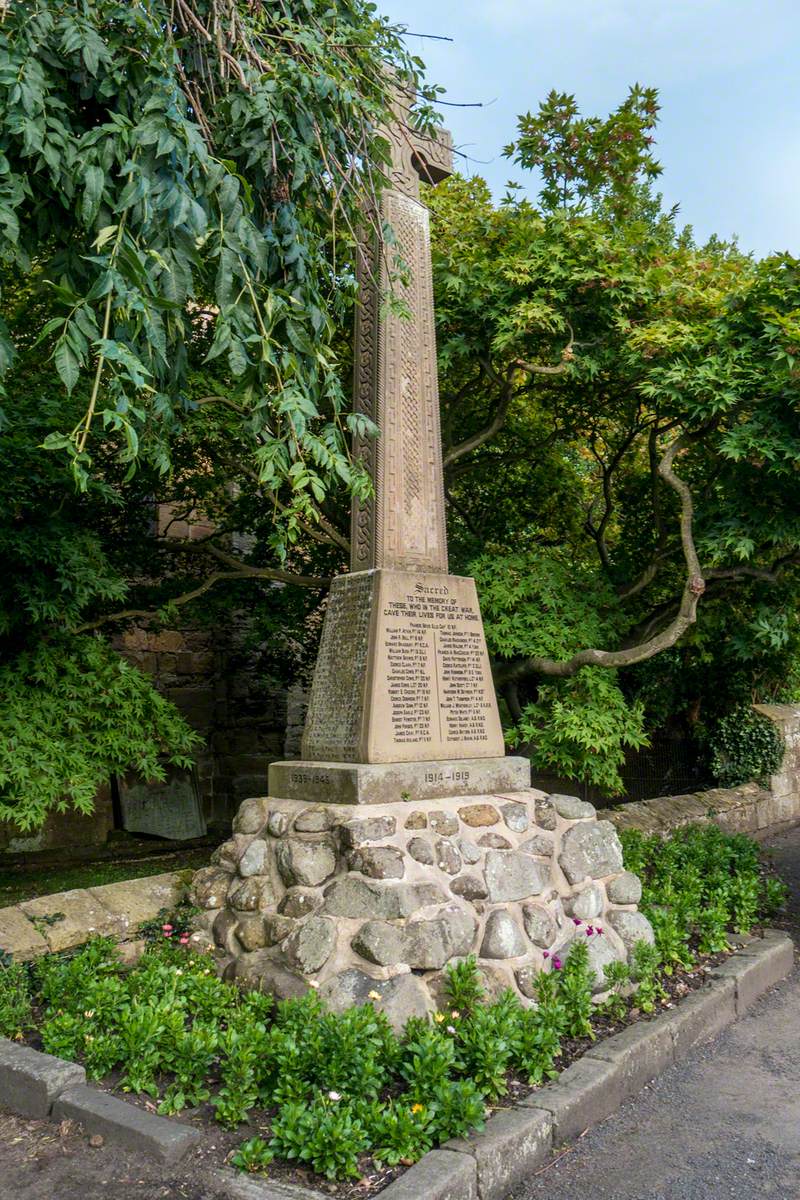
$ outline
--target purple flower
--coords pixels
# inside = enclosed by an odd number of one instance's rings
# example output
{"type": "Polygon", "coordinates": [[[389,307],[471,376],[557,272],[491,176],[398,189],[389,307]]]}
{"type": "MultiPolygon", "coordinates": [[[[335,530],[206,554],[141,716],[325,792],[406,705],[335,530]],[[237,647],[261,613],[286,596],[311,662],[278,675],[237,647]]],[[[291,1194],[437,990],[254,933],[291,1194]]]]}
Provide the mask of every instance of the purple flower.
{"type": "Polygon", "coordinates": [[[558,957],[553,958],[553,968],[556,970],[560,970],[562,967],[562,960],[558,957]]]}
{"type": "Polygon", "coordinates": [[[577,927],[579,927],[582,923],[583,922],[579,919],[574,917],[572,920],[573,920],[573,924],[577,927]]]}
{"type": "Polygon", "coordinates": [[[586,930],[586,934],[588,937],[592,936],[595,931],[593,926],[589,925],[591,926],[587,926],[586,930]]]}
{"type": "Polygon", "coordinates": [[[550,955],[549,951],[545,950],[544,952],[543,950],[543,957],[546,961],[550,956],[550,955]]]}
{"type": "Polygon", "coordinates": [[[604,930],[600,927],[595,927],[595,933],[598,935],[602,935],[603,931],[604,930]]]}

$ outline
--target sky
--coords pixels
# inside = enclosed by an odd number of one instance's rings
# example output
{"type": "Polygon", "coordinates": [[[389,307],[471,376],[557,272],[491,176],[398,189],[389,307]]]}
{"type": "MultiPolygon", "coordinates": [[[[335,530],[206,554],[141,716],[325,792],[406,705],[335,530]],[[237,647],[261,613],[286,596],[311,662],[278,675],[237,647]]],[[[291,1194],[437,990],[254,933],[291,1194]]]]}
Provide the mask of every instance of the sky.
{"type": "Polygon", "coordinates": [[[742,249],[760,256],[785,249],[800,257],[800,0],[376,0],[379,11],[408,29],[407,46],[427,62],[429,79],[446,87],[444,99],[457,103],[482,102],[483,107],[442,107],[456,145],[470,160],[457,159],[461,172],[484,175],[498,198],[509,178],[524,183],[535,196],[535,179],[503,157],[501,150],[514,136],[517,115],[534,109],[552,88],[574,94],[584,115],[606,115],[619,105],[632,83],[658,87],[662,109],[655,150],[664,170],[657,184],[668,207],[680,205],[680,224],[691,224],[699,241],[714,233],[725,239],[736,236],[742,249]],[[453,37],[453,42],[426,40],[411,33],[453,37]]]}

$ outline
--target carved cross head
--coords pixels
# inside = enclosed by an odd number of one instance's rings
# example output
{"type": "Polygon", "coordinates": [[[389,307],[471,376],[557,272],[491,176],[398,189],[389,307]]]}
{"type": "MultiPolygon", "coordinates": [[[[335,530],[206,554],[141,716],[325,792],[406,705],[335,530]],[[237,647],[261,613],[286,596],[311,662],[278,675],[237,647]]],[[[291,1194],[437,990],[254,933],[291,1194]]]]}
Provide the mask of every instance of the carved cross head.
{"type": "Polygon", "coordinates": [[[413,97],[409,90],[395,80],[392,108],[395,119],[385,131],[390,144],[391,156],[390,178],[393,188],[418,201],[420,197],[419,180],[436,185],[453,173],[452,162],[452,137],[448,130],[440,129],[434,136],[425,134],[413,128],[410,122],[410,113],[413,97]]]}

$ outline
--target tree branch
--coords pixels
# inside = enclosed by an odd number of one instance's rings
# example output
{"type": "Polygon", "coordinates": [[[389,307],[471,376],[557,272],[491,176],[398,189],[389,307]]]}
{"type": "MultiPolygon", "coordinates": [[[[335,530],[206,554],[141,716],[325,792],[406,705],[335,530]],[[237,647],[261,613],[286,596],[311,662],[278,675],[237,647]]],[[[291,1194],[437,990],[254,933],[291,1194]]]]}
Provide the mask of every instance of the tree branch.
{"type": "MultiPolygon", "coordinates": [[[[167,606],[182,606],[200,597],[220,582],[244,580],[263,579],[301,586],[323,589],[330,585],[331,579],[296,575],[286,572],[264,568],[248,567],[242,564],[235,570],[213,572],[198,586],[176,597],[170,598],[156,609],[129,609],[107,614],[91,622],[87,622],[75,628],[74,633],[88,632],[110,623],[134,620],[156,620],[167,606]]],[[[239,562],[232,556],[224,556],[235,562],[239,562]]],[[[207,545],[203,548],[217,550],[207,545]]]]}
{"type": "Polygon", "coordinates": [[[513,394],[513,388],[510,376],[503,378],[498,377],[488,361],[481,360],[481,366],[487,377],[501,386],[501,393],[488,424],[480,431],[443,453],[443,468],[446,469],[459,458],[471,452],[496,435],[505,423],[513,394]]]}
{"type": "Polygon", "coordinates": [[[662,457],[658,468],[660,476],[679,496],[681,505],[680,524],[681,543],[686,564],[687,576],[677,613],[663,630],[638,645],[613,651],[590,648],[580,651],[567,660],[559,661],[534,655],[499,671],[499,683],[504,684],[531,674],[562,678],[571,677],[584,666],[592,665],[613,668],[628,666],[648,659],[675,644],[696,620],[697,606],[706,586],[693,538],[693,501],[689,487],[673,470],[674,457],[693,440],[692,435],[684,433],[672,442],[662,457]]]}

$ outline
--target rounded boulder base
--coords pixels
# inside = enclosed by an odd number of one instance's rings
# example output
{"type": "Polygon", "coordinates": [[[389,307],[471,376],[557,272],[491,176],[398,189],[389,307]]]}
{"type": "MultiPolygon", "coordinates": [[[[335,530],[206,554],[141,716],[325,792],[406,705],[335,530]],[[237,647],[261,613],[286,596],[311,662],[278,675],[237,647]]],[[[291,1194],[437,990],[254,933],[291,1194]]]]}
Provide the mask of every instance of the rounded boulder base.
{"type": "Polygon", "coordinates": [[[639,880],[623,867],[620,842],[611,823],[597,820],[593,808],[578,799],[527,789],[500,795],[445,798],[421,809],[403,801],[365,806],[327,804],[323,794],[306,801],[270,797],[246,799],[236,817],[234,836],[214,853],[215,863],[196,873],[192,896],[203,911],[196,920],[196,936],[219,967],[244,987],[258,988],[285,999],[313,988],[334,1009],[372,1002],[399,1029],[407,1019],[445,1007],[447,966],[474,955],[490,999],[510,987],[525,1005],[535,1002],[537,976],[594,924],[606,931],[587,938],[597,991],[603,991],[606,962],[624,960],[638,939],[652,939],[652,930],[635,908],[640,892],[639,880]]]}

